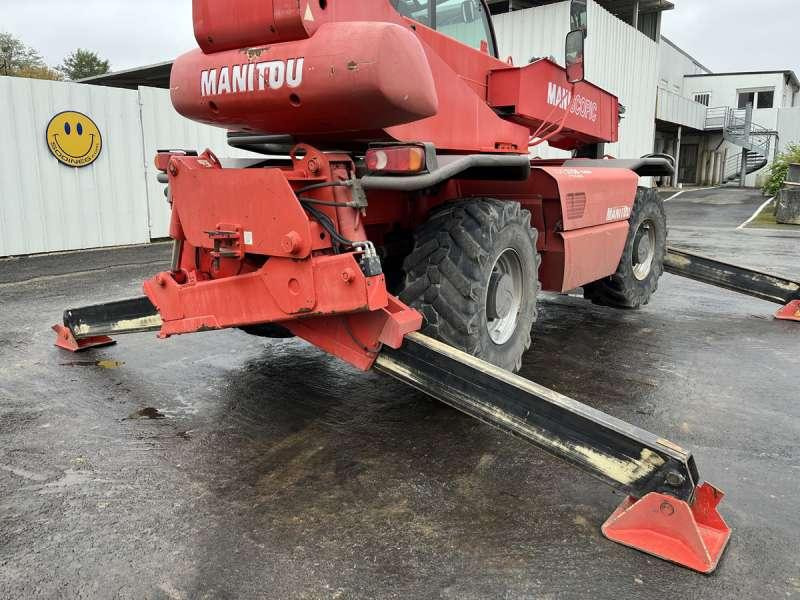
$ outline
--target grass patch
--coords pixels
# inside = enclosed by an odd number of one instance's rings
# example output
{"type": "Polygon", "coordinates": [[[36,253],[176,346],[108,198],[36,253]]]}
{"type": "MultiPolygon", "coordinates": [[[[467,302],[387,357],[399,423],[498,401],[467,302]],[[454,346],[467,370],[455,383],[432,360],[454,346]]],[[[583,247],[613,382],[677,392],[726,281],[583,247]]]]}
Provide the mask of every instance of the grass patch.
{"type": "Polygon", "coordinates": [[[744,229],[766,229],[789,230],[800,231],[800,226],[778,223],[776,220],[776,215],[777,199],[773,199],[758,215],[755,219],[746,225],[744,229]]]}

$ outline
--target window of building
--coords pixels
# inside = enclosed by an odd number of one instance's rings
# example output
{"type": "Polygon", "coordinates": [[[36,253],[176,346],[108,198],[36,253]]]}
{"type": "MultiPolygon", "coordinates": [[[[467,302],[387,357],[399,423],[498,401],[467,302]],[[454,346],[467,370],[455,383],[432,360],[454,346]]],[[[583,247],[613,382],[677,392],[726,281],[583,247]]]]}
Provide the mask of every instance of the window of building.
{"type": "Polygon", "coordinates": [[[748,104],[752,104],[754,108],[761,109],[770,109],[774,107],[775,88],[767,88],[756,90],[740,90],[738,93],[738,109],[746,109],[748,104]]]}
{"type": "Polygon", "coordinates": [[[770,91],[763,91],[758,93],[757,105],[756,105],[758,109],[770,109],[774,107],[774,90],[770,91]]]}
{"type": "Polygon", "coordinates": [[[695,93],[694,98],[695,102],[702,104],[706,106],[710,106],[710,99],[711,95],[710,92],[705,92],[701,93],[695,93]]]}
{"type": "Polygon", "coordinates": [[[746,109],[749,104],[755,105],[755,92],[740,92],[738,98],[738,109],[746,109]]]}

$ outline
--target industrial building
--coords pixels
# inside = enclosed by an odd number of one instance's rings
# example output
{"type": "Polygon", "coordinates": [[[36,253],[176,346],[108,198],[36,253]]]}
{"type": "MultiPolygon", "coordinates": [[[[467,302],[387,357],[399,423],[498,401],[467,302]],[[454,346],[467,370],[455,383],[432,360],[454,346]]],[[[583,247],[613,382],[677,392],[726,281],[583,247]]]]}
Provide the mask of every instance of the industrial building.
{"type": "MultiPolygon", "coordinates": [[[[168,91],[171,62],[96,77],[81,83],[49,82],[0,77],[0,94],[7,108],[0,116],[0,129],[5,139],[17,139],[18,148],[0,166],[0,195],[4,200],[0,224],[0,257],[141,243],[168,236],[169,210],[162,185],[157,182],[152,158],[158,148],[213,148],[220,156],[234,158],[248,155],[227,145],[225,131],[185,120],[172,109],[168,91]],[[52,157],[43,133],[53,117],[63,111],[80,111],[93,119],[102,135],[103,149],[91,168],[69,169],[52,157]]],[[[697,184],[708,185],[738,179],[743,149],[748,149],[746,185],[756,186],[760,169],[791,142],[800,140],[800,96],[797,77],[790,70],[755,73],[716,73],[661,36],[661,23],[676,6],[663,0],[588,0],[587,79],[618,96],[625,110],[618,143],[606,145],[605,154],[621,157],[637,157],[659,151],[678,157],[679,167],[675,179],[654,181],[655,185],[697,184]],[[752,131],[744,133],[747,103],[753,102],[752,131]]],[[[570,27],[569,1],[493,0],[489,4],[494,17],[500,55],[521,66],[536,57],[552,57],[563,63],[564,39],[570,27]]],[[[563,152],[540,146],[535,149],[537,157],[562,156],[563,152]]]]}
{"type": "MultiPolygon", "coordinates": [[[[590,35],[587,44],[587,76],[589,80],[618,95],[626,112],[620,130],[620,142],[607,148],[608,153],[617,156],[640,156],[651,152],[671,154],[678,160],[678,171],[671,181],[657,181],[657,185],[713,185],[736,181],[752,187],[760,184],[760,176],[769,162],[790,143],[800,141],[800,88],[796,74],[789,70],[754,72],[716,73],[660,34],[664,12],[676,9],[673,3],[663,1],[589,0],[590,35]],[[745,179],[741,178],[743,151],[747,152],[745,163],[745,179]],[[751,119],[747,119],[747,103],[753,106],[751,119]]],[[[508,53],[518,65],[537,56],[559,56],[565,30],[556,26],[566,22],[567,2],[499,0],[491,3],[502,56],[508,53]]]]}

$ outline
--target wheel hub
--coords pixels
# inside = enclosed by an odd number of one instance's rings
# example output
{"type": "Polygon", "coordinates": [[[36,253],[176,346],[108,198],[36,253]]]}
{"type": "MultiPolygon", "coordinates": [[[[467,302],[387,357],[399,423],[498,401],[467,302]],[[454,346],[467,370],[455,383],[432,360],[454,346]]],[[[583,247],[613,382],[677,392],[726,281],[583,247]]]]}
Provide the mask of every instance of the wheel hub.
{"type": "Polygon", "coordinates": [[[641,281],[647,278],[650,274],[655,257],[656,240],[655,235],[656,230],[655,225],[651,221],[647,220],[640,225],[635,235],[632,256],[632,261],[633,273],[637,280],[641,281]]]}
{"type": "Polygon", "coordinates": [[[514,301],[514,288],[512,276],[505,274],[493,273],[490,281],[489,290],[487,298],[487,316],[491,319],[505,318],[510,312],[514,301]]]}
{"type": "Polygon", "coordinates": [[[495,263],[487,286],[486,305],[486,316],[489,335],[493,342],[499,345],[504,344],[510,340],[515,332],[524,294],[524,283],[522,263],[516,251],[509,248],[502,252],[495,263]]]}

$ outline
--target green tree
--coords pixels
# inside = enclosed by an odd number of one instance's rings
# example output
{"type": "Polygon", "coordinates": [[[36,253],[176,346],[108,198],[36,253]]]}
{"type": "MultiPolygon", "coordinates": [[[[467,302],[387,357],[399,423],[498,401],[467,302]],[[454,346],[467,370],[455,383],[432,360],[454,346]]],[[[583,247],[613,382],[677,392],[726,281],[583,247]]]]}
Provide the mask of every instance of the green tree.
{"type": "Polygon", "coordinates": [[[28,46],[10,33],[0,32],[0,75],[11,76],[19,76],[18,72],[26,70],[47,69],[47,66],[39,53],[34,49],[28,46]]]}
{"type": "Polygon", "coordinates": [[[108,60],[101,59],[98,54],[92,51],[79,48],[65,58],[62,64],[57,69],[69,79],[75,81],[89,77],[105,74],[110,71],[110,64],[108,60]]]}
{"type": "Polygon", "coordinates": [[[769,173],[768,178],[763,189],[764,194],[768,196],[776,196],[780,191],[783,186],[788,174],[789,165],[795,163],[800,163],[800,144],[794,143],[788,145],[787,150],[777,156],[775,161],[768,167],[769,173]]]}

